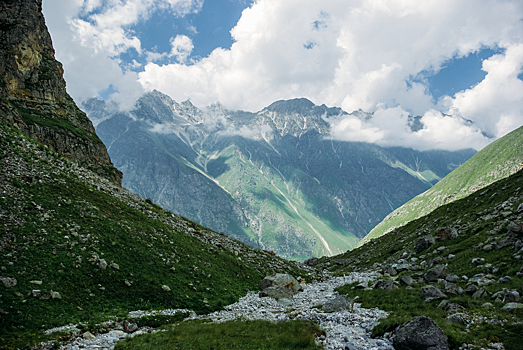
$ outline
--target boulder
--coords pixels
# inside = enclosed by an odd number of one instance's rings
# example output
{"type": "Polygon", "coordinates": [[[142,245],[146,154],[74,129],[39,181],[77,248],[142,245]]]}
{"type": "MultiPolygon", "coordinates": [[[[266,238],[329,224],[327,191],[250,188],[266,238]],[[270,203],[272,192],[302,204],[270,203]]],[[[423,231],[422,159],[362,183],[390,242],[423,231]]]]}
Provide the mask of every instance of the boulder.
{"type": "Polygon", "coordinates": [[[353,311],[353,307],[354,301],[346,296],[344,295],[340,295],[333,299],[328,301],[322,306],[322,310],[326,312],[336,312],[346,310],[353,311]]]}
{"type": "Polygon", "coordinates": [[[519,238],[523,237],[523,223],[519,223],[517,224],[511,221],[507,229],[508,231],[509,236],[513,237],[517,237],[519,238]]]}
{"type": "Polygon", "coordinates": [[[292,276],[288,274],[276,274],[274,275],[265,277],[262,281],[259,286],[262,291],[266,289],[266,288],[278,286],[288,290],[293,295],[299,292],[302,288],[299,282],[292,276]]]}
{"type": "Polygon", "coordinates": [[[403,263],[401,264],[397,264],[395,267],[396,271],[399,272],[410,270],[411,266],[410,264],[403,263]]]}
{"type": "Polygon", "coordinates": [[[485,285],[489,285],[494,283],[494,281],[488,278],[487,277],[485,274],[476,274],[475,276],[469,279],[469,283],[475,283],[479,286],[485,285]]]}
{"type": "Polygon", "coordinates": [[[481,288],[474,292],[472,296],[474,298],[479,298],[486,297],[488,296],[488,292],[483,288],[481,288]]]}
{"type": "Polygon", "coordinates": [[[445,290],[444,288],[445,293],[451,294],[462,295],[463,293],[463,288],[453,283],[447,283],[449,282],[445,283],[445,290]]]}
{"type": "Polygon", "coordinates": [[[456,238],[458,235],[458,233],[456,229],[455,228],[447,227],[445,228],[443,228],[436,233],[436,240],[439,241],[456,238]]]}
{"type": "Polygon", "coordinates": [[[318,259],[317,257],[312,257],[304,261],[304,265],[305,264],[309,266],[313,266],[317,263],[318,259]]]}
{"type": "Polygon", "coordinates": [[[426,316],[419,316],[414,318],[404,325],[397,328],[394,332],[395,336],[394,335],[393,345],[395,350],[410,350],[414,349],[419,350],[445,350],[449,349],[448,342],[448,338],[434,321],[430,318],[426,316]]]}
{"type": "Polygon", "coordinates": [[[382,269],[382,273],[384,274],[388,274],[392,276],[398,275],[397,274],[397,270],[389,264],[386,264],[382,269]]]}
{"type": "Polygon", "coordinates": [[[404,275],[399,278],[400,285],[407,286],[409,286],[413,284],[414,282],[413,278],[411,276],[407,275],[404,275]]]}
{"type": "Polygon", "coordinates": [[[7,288],[12,287],[17,285],[17,280],[14,278],[0,276],[0,280],[7,288]]]}
{"type": "Polygon", "coordinates": [[[447,314],[451,315],[459,311],[464,310],[464,307],[456,303],[449,302],[445,307],[445,310],[447,314]]]}
{"type": "Polygon", "coordinates": [[[471,295],[475,293],[478,289],[479,288],[475,285],[469,285],[465,291],[465,293],[471,295]]]}
{"type": "Polygon", "coordinates": [[[467,314],[463,313],[455,313],[447,317],[447,322],[457,324],[465,325],[470,321],[470,317],[467,314]]]}
{"type": "Polygon", "coordinates": [[[511,311],[518,309],[523,309],[523,304],[514,302],[510,302],[512,303],[508,303],[502,307],[502,310],[511,311]]]}
{"type": "Polygon", "coordinates": [[[125,332],[128,333],[132,333],[138,330],[138,326],[134,318],[129,318],[131,319],[124,320],[123,323],[123,327],[125,332]]]}
{"type": "Polygon", "coordinates": [[[447,277],[446,276],[446,271],[445,273],[446,266],[444,265],[437,265],[427,271],[424,276],[425,281],[429,283],[438,281],[438,279],[447,277]]]}
{"type": "Polygon", "coordinates": [[[398,288],[394,283],[393,281],[389,280],[378,280],[374,282],[371,287],[373,289],[380,289],[389,290],[398,289],[398,288]]]}
{"type": "Polygon", "coordinates": [[[455,282],[459,280],[459,277],[455,274],[447,274],[447,276],[445,278],[446,281],[451,282],[455,282]]]}
{"type": "Polygon", "coordinates": [[[276,299],[293,299],[294,294],[290,289],[281,287],[277,285],[275,286],[268,287],[263,290],[259,292],[259,297],[270,297],[276,299]]]}
{"type": "Polygon", "coordinates": [[[521,299],[520,295],[518,291],[513,289],[508,289],[505,293],[503,300],[503,303],[517,302],[521,299]]]}
{"type": "Polygon", "coordinates": [[[426,285],[421,288],[421,297],[425,302],[429,302],[438,299],[447,297],[446,296],[446,294],[445,294],[437,287],[433,285],[426,285]]]}
{"type": "Polygon", "coordinates": [[[431,235],[427,235],[416,240],[415,245],[415,249],[417,254],[418,254],[432,246],[435,242],[435,238],[431,235]]]}

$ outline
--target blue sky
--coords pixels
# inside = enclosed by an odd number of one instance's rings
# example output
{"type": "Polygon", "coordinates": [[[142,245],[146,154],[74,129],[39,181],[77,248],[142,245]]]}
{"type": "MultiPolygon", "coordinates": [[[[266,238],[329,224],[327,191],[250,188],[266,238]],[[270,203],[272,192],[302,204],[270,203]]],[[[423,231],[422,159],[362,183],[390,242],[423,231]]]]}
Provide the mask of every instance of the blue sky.
{"type": "Polygon", "coordinates": [[[355,141],[375,142],[385,146],[403,145],[420,149],[435,148],[453,149],[467,147],[480,148],[492,141],[483,135],[500,137],[523,123],[523,2],[514,0],[407,0],[400,2],[389,0],[333,0],[322,2],[314,0],[136,0],[44,0],[43,7],[59,60],[63,62],[69,92],[78,102],[94,96],[116,101],[123,108],[131,108],[135,100],[145,92],[156,89],[167,94],[179,102],[189,99],[200,108],[218,101],[228,108],[256,111],[279,99],[306,97],[315,103],[341,107],[349,113],[360,108],[376,116],[366,123],[352,118],[335,121],[331,126],[336,138],[355,141]],[[422,115],[426,127],[415,135],[410,134],[405,125],[408,115],[422,115]],[[473,120],[473,127],[463,120],[473,120]]]}

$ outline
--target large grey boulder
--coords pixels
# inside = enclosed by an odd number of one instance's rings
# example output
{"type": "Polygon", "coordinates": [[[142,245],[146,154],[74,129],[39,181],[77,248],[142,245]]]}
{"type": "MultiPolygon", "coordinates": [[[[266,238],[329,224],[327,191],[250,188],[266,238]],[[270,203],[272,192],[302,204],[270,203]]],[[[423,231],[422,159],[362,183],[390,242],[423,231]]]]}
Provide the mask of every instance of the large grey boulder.
{"type": "Polygon", "coordinates": [[[276,285],[277,286],[274,286],[268,287],[263,290],[259,292],[259,297],[270,297],[276,299],[293,299],[293,297],[294,293],[289,289],[281,287],[276,285]]]}
{"type": "Polygon", "coordinates": [[[435,243],[435,239],[432,235],[428,235],[418,239],[415,243],[415,249],[418,254],[427,249],[435,243]]]}
{"type": "Polygon", "coordinates": [[[446,274],[446,266],[444,265],[437,265],[427,271],[424,276],[425,281],[430,283],[431,282],[435,282],[439,279],[445,278],[446,274]]]}
{"type": "Polygon", "coordinates": [[[287,298],[292,299],[294,294],[298,293],[302,288],[299,282],[292,276],[288,274],[277,274],[265,277],[262,281],[259,286],[262,291],[258,294],[261,297],[269,296],[278,299],[283,298],[287,298]]]}
{"type": "Polygon", "coordinates": [[[404,325],[399,327],[394,331],[395,335],[393,342],[394,350],[445,350],[449,349],[448,342],[448,338],[434,321],[430,318],[426,316],[419,316],[414,318],[404,325]]]}
{"type": "Polygon", "coordinates": [[[336,312],[346,310],[353,311],[353,307],[354,301],[346,296],[344,295],[340,295],[333,299],[328,301],[322,306],[322,310],[328,312],[336,312]]]}
{"type": "Polygon", "coordinates": [[[429,302],[438,299],[447,297],[439,288],[433,285],[426,285],[421,288],[421,297],[425,302],[429,302]]]}

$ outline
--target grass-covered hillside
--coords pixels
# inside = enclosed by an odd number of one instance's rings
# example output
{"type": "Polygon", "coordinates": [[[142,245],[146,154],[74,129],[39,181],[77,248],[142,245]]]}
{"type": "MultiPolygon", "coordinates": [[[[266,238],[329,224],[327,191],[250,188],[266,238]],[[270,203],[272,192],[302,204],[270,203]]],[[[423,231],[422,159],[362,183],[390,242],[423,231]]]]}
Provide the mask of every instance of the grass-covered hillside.
{"type": "Polygon", "coordinates": [[[391,213],[380,223],[363,239],[356,246],[361,246],[371,239],[382,235],[392,230],[429,213],[440,206],[462,198],[496,181],[511,175],[523,168],[523,126],[493,142],[475,155],[440,181],[430,189],[414,198],[391,213]]]}
{"type": "Polygon", "coordinates": [[[111,316],[127,317],[129,311],[143,309],[187,308],[202,313],[218,309],[235,301],[249,290],[256,289],[262,278],[276,272],[287,272],[310,279],[310,275],[292,263],[229,238],[224,234],[211,231],[161,208],[149,200],[145,200],[81,167],[20,133],[17,129],[0,122],[0,349],[28,347],[37,341],[47,339],[42,330],[71,323],[93,323],[105,320],[111,316]]]}
{"type": "MultiPolygon", "coordinates": [[[[427,315],[433,318],[449,337],[450,347],[456,349],[464,343],[486,348],[488,344],[503,343],[505,349],[522,349],[521,338],[523,331],[523,306],[521,302],[523,290],[523,170],[466,197],[440,207],[430,213],[343,255],[318,260],[317,266],[339,274],[355,270],[377,270],[383,273],[382,279],[394,281],[390,290],[369,286],[348,285],[340,288],[339,292],[354,297],[358,296],[364,307],[378,307],[390,312],[390,316],[373,329],[374,334],[382,334],[418,315],[427,315]],[[431,301],[422,300],[423,291],[434,288],[427,285],[438,287],[445,295],[431,301]],[[446,306],[439,305],[444,299],[451,303],[446,306]],[[420,243],[426,238],[429,242],[425,247],[420,243]],[[432,244],[429,236],[435,239],[432,244]]],[[[391,282],[381,282],[383,286],[391,282]]]]}

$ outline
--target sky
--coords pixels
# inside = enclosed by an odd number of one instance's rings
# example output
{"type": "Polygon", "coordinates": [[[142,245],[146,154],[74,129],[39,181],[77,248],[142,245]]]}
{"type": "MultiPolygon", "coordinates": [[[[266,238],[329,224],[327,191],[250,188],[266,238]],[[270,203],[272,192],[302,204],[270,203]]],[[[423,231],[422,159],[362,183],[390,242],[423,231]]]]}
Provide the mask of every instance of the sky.
{"type": "Polygon", "coordinates": [[[43,0],[43,10],[56,52],[57,59],[63,63],[68,91],[78,103],[92,97],[115,101],[124,109],[130,109],[140,95],[155,88],[179,102],[189,100],[199,108],[218,102],[232,110],[258,111],[278,100],[304,97],[319,105],[340,107],[349,113],[359,109],[374,114],[367,122],[354,115],[329,118],[331,137],[338,140],[372,142],[384,146],[403,146],[422,150],[474,148],[479,149],[523,124],[523,2],[518,0],[154,0],[43,0]],[[414,133],[408,127],[408,115],[421,117],[424,128],[414,133]]]}

